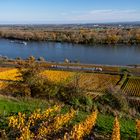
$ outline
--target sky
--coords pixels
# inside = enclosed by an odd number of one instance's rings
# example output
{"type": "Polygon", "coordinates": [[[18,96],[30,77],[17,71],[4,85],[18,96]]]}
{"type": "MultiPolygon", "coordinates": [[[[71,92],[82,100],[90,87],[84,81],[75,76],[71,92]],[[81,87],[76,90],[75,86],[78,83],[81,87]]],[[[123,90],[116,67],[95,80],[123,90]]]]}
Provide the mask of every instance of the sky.
{"type": "Polygon", "coordinates": [[[78,23],[95,23],[114,22],[135,21],[140,21],[140,0],[0,0],[0,24],[47,24],[78,23]]]}

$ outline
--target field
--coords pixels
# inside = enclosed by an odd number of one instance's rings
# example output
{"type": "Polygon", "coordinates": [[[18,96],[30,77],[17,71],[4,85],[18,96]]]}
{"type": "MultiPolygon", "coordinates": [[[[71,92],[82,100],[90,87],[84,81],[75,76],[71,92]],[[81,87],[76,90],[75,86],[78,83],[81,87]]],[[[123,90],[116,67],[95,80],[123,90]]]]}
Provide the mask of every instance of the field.
{"type": "MultiPolygon", "coordinates": [[[[114,87],[120,79],[120,76],[105,74],[100,74],[77,72],[60,71],[46,70],[41,73],[42,74],[44,78],[45,77],[54,82],[63,82],[72,81],[72,80],[77,78],[78,79],[78,83],[76,84],[80,85],[78,86],[84,90],[92,92],[99,92],[103,93],[107,91],[110,88],[114,87]]],[[[7,70],[0,72],[0,80],[8,81],[12,81],[19,80],[19,75],[17,70],[15,69],[11,69],[13,70],[7,70]]],[[[3,84],[4,85],[2,81],[1,83],[1,88],[3,84]]]]}
{"type": "Polygon", "coordinates": [[[16,69],[10,69],[12,70],[7,70],[0,72],[0,80],[11,81],[19,80],[18,75],[19,77],[18,70],[16,69]]]}
{"type": "Polygon", "coordinates": [[[128,78],[126,82],[122,88],[123,93],[129,95],[129,96],[140,97],[140,79],[138,78],[128,78]]]}
{"type": "Polygon", "coordinates": [[[136,77],[130,77],[132,78],[127,78],[127,79],[122,87],[122,93],[128,97],[128,101],[129,101],[131,105],[133,105],[137,108],[139,108],[140,104],[140,97],[139,99],[140,95],[140,79],[136,77]]]}
{"type": "MultiPolygon", "coordinates": [[[[110,140],[117,137],[118,139],[126,140],[130,139],[134,140],[138,137],[137,133],[140,128],[138,119],[140,118],[136,115],[135,117],[131,117],[127,113],[125,118],[123,115],[125,114],[117,115],[113,115],[118,113],[117,110],[110,109],[113,111],[111,113],[107,113],[111,110],[105,110],[108,112],[104,114],[104,110],[109,106],[104,103],[109,101],[111,96],[100,98],[106,101],[101,103],[97,110],[98,103],[94,100],[93,96],[88,96],[87,100],[78,100],[78,97],[69,104],[66,103],[61,100],[53,100],[53,97],[51,100],[41,99],[37,99],[29,97],[25,98],[23,97],[19,97],[3,96],[4,94],[0,96],[0,138],[4,139],[9,138],[21,140],[36,139],[45,139],[50,140],[54,139],[65,140],[91,140],[95,137],[95,140],[110,140]],[[84,102],[81,105],[80,102],[84,102]],[[91,103],[91,99],[93,103],[91,103]]],[[[56,84],[63,83],[75,83],[81,89],[86,93],[92,95],[96,95],[101,93],[101,95],[106,95],[111,89],[115,89],[121,80],[122,77],[118,75],[104,74],[95,73],[75,72],[66,71],[50,70],[45,70],[40,73],[43,78],[47,79],[56,84]]],[[[139,97],[140,86],[140,79],[136,77],[127,77],[123,84],[122,88],[120,89],[124,95],[132,96],[135,97],[139,97]]],[[[1,68],[0,75],[0,88],[4,89],[8,83],[21,80],[20,75],[17,69],[11,69],[1,68]]],[[[112,105],[115,101],[113,99],[112,105]]]]}
{"type": "Polygon", "coordinates": [[[6,85],[9,83],[7,82],[19,80],[19,76],[18,78],[19,75],[17,69],[13,69],[7,68],[9,69],[5,68],[0,68],[0,88],[3,89],[1,88],[6,88],[6,85]]]}

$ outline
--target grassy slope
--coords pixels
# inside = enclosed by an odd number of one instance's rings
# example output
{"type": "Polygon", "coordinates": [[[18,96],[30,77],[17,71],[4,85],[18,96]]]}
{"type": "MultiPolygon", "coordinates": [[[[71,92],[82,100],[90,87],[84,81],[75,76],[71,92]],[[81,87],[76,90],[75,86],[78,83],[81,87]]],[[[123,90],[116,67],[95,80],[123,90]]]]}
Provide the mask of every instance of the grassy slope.
{"type": "MultiPolygon", "coordinates": [[[[23,112],[28,112],[32,111],[37,108],[44,108],[49,106],[49,103],[43,100],[35,99],[22,99],[24,98],[18,99],[8,97],[0,96],[0,114],[4,115],[8,115],[12,113],[23,112]]],[[[98,116],[96,125],[94,131],[97,132],[97,133],[105,136],[108,135],[110,136],[112,132],[112,130],[114,118],[113,116],[109,116],[101,114],[98,115],[98,116]]],[[[135,121],[136,120],[120,119],[121,131],[121,136],[122,136],[124,140],[126,139],[126,140],[130,137],[132,139],[136,139],[135,121]]],[[[74,126],[74,124],[84,120],[86,118],[87,114],[86,112],[79,112],[77,116],[73,121],[72,123],[74,126]]],[[[64,112],[68,109],[64,110],[64,112]]]]}
{"type": "Polygon", "coordinates": [[[31,111],[35,110],[37,108],[47,108],[49,104],[46,101],[37,99],[23,99],[25,98],[17,99],[8,97],[0,96],[0,114],[5,115],[7,115],[12,112],[13,113],[31,111]]]}
{"type": "MultiPolygon", "coordinates": [[[[112,116],[105,115],[101,114],[99,114],[97,118],[97,121],[96,125],[95,130],[98,134],[102,134],[106,135],[110,134],[111,136],[112,132],[113,126],[114,117],[112,116]]],[[[130,138],[132,139],[136,139],[136,131],[135,120],[120,118],[122,119],[118,119],[120,120],[121,134],[122,139],[127,140],[130,138]]]]}
{"type": "MultiPolygon", "coordinates": [[[[4,115],[8,115],[12,113],[23,112],[27,112],[27,113],[34,110],[36,108],[43,108],[41,109],[48,107],[50,103],[47,102],[43,100],[33,99],[18,99],[1,96],[0,97],[0,113],[4,115]]],[[[106,137],[110,137],[112,133],[114,117],[112,116],[105,115],[101,114],[98,114],[96,125],[93,131],[94,132],[98,135],[106,137]]],[[[130,137],[131,139],[135,139],[136,138],[135,121],[133,120],[124,119],[120,119],[121,131],[121,136],[122,136],[124,140],[126,140],[130,137]]],[[[70,123],[73,125],[78,123],[84,120],[88,114],[87,112],[79,111],[79,112],[72,122],[70,123]]],[[[66,106],[62,108],[62,112],[60,113],[64,113],[68,111],[69,109],[70,108],[66,106]]],[[[3,124],[5,124],[4,122],[3,124]]],[[[1,127],[3,127],[2,125],[1,127]]]]}

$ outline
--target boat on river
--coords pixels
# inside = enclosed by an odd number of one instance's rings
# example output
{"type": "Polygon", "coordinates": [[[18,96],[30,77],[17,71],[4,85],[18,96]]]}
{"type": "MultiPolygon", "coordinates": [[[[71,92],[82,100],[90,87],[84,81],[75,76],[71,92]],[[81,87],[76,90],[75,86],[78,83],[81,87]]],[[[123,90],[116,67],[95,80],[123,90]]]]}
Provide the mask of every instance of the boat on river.
{"type": "Polygon", "coordinates": [[[27,44],[27,42],[23,41],[14,41],[12,40],[9,42],[13,43],[22,44],[26,46],[27,44]]]}

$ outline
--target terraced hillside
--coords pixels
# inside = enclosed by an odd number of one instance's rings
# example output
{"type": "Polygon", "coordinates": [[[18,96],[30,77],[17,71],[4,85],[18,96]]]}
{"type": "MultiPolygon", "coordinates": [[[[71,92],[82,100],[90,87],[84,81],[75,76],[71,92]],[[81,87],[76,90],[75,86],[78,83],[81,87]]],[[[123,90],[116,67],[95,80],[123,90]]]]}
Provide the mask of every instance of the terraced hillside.
{"type": "Polygon", "coordinates": [[[140,79],[138,78],[128,78],[126,82],[123,86],[122,89],[123,93],[129,95],[129,96],[140,97],[140,79]]]}
{"type": "MultiPolygon", "coordinates": [[[[69,81],[78,80],[78,85],[81,89],[90,91],[95,92],[99,92],[103,93],[107,91],[110,88],[114,87],[120,79],[120,76],[105,74],[86,73],[69,72],[65,71],[58,71],[46,70],[41,73],[44,77],[45,77],[52,81],[57,83],[58,82],[64,82],[69,81]]],[[[2,80],[1,84],[0,84],[2,88],[2,85],[4,85],[3,81],[12,81],[19,80],[19,74],[16,68],[11,70],[7,70],[0,72],[0,80],[2,80]]]]}

